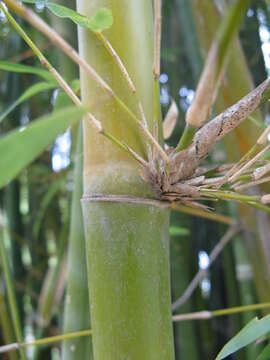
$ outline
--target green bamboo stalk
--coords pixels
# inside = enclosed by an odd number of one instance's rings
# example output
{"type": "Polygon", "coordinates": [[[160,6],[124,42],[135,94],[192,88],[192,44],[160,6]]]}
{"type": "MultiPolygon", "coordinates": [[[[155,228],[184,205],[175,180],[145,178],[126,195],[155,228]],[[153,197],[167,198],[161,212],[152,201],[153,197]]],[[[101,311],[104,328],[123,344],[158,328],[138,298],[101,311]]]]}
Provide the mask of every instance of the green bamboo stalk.
{"type": "MultiPolygon", "coordinates": [[[[83,231],[83,224],[80,200],[82,196],[82,180],[83,158],[82,153],[83,149],[82,142],[82,128],[80,124],[78,131],[77,147],[75,155],[74,184],[74,189],[72,198],[71,219],[69,242],[68,263],[67,290],[65,302],[64,323],[64,333],[89,328],[90,324],[89,297],[88,294],[87,271],[85,251],[85,243],[83,231]]],[[[79,359],[91,359],[91,338],[73,338],[69,340],[65,340],[62,345],[62,358],[66,360],[79,359]]]]}
{"type": "MultiPolygon", "coordinates": [[[[11,315],[12,321],[17,342],[22,342],[23,338],[20,319],[16,300],[12,276],[10,271],[8,261],[8,257],[3,240],[3,238],[0,238],[0,257],[1,265],[5,281],[6,288],[7,290],[7,294],[11,315]]],[[[21,348],[20,353],[21,359],[25,360],[26,359],[24,351],[21,348]]]]}
{"type": "MultiPolygon", "coordinates": [[[[8,344],[14,341],[14,335],[10,318],[7,307],[6,300],[3,288],[1,288],[0,291],[0,313],[1,333],[1,337],[5,342],[5,344],[8,344]]],[[[16,353],[10,353],[9,356],[10,360],[17,360],[18,358],[18,354],[16,353]]]]}
{"type": "MultiPolygon", "coordinates": [[[[94,355],[95,359],[174,359],[174,354],[170,305],[169,260],[169,210],[160,203],[152,200],[152,193],[146,184],[140,179],[138,165],[121,150],[97,137],[85,121],[84,126],[84,185],[83,214],[87,249],[88,279],[90,289],[91,315],[94,355]]],[[[121,0],[91,1],[78,0],[78,11],[88,16],[93,15],[98,8],[104,6],[111,9],[114,17],[114,25],[105,34],[127,69],[136,86],[138,97],[142,102],[149,128],[153,130],[153,32],[152,3],[141,0],[126,2],[124,7],[121,0]]],[[[103,104],[95,110],[97,115],[112,134],[131,147],[142,156],[145,152],[145,143],[139,131],[112,98],[108,97],[81,69],[81,86],[83,102],[87,105],[103,104]]],[[[79,45],[80,53],[101,75],[134,113],[137,114],[136,99],[131,93],[117,65],[95,37],[84,29],[79,29],[79,45]]]]}

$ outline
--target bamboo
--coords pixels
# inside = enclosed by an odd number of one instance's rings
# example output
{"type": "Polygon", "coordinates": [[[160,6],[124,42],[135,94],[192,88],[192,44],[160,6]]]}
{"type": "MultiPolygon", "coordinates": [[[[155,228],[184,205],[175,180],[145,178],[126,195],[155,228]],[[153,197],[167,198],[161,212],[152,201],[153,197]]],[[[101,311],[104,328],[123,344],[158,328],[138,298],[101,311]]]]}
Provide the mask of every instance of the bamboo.
{"type": "MultiPolygon", "coordinates": [[[[266,215],[258,212],[254,212],[247,208],[240,206],[240,213],[245,226],[254,229],[256,236],[247,231],[245,235],[245,243],[247,247],[254,274],[256,288],[260,301],[266,301],[269,299],[269,275],[269,259],[270,252],[268,239],[269,229],[269,221],[266,215]]],[[[251,90],[253,86],[251,78],[242,50],[237,39],[232,45],[231,58],[226,75],[226,82],[223,82],[221,89],[221,96],[218,97],[216,107],[218,112],[222,111],[251,90]],[[234,81],[237,76],[237,82],[234,81]]],[[[192,3],[197,32],[202,49],[206,50],[209,48],[216,29],[220,21],[220,15],[219,10],[214,3],[206,1],[198,2],[194,0],[192,3]]],[[[245,154],[257,140],[262,130],[249,121],[245,121],[236,128],[234,133],[226,137],[225,142],[229,161],[234,161],[245,154]]],[[[256,118],[261,118],[260,110],[256,110],[253,114],[256,118]]]]}
{"type": "MultiPolygon", "coordinates": [[[[72,200],[71,218],[68,259],[67,292],[65,302],[64,325],[64,333],[78,331],[82,329],[86,329],[90,327],[89,301],[87,278],[87,272],[85,250],[85,243],[83,231],[82,211],[81,210],[80,201],[82,194],[82,169],[83,165],[82,146],[82,127],[80,126],[78,130],[78,136],[76,153],[75,158],[74,181],[74,188],[72,200]]],[[[79,359],[91,359],[91,340],[88,336],[84,338],[74,338],[64,341],[62,347],[62,358],[66,360],[79,359]]]]}
{"type": "MultiPolygon", "coordinates": [[[[84,126],[84,188],[83,209],[87,252],[94,354],[94,359],[170,359],[174,358],[170,302],[169,267],[169,241],[168,234],[170,210],[157,201],[152,200],[152,194],[147,185],[140,179],[138,164],[128,157],[126,153],[100,138],[96,134],[85,121],[84,126]]],[[[90,2],[78,0],[78,12],[91,17],[100,6],[105,6],[111,9],[114,17],[114,25],[104,34],[125,66],[136,87],[138,96],[142,103],[149,129],[153,131],[153,24],[151,3],[141,0],[123,3],[119,0],[95,1],[90,2]]],[[[112,134],[128,145],[140,155],[146,157],[146,147],[140,131],[115,102],[112,98],[107,96],[81,69],[81,84],[83,103],[91,107],[97,103],[103,105],[95,108],[96,114],[112,134]]],[[[95,36],[83,29],[79,29],[79,48],[81,56],[95,68],[134,113],[139,117],[136,99],[129,90],[128,85],[119,68],[107,50],[102,47],[95,36]]]]}

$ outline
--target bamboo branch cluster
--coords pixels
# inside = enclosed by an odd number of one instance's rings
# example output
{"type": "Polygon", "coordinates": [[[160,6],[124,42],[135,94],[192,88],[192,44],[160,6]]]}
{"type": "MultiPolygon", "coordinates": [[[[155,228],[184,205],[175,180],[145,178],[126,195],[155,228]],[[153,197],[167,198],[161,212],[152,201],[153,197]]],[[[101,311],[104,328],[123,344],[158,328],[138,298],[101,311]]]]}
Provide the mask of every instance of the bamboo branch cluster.
{"type": "MultiPolygon", "coordinates": [[[[145,138],[148,157],[144,159],[127,144],[122,142],[106,131],[100,122],[91,112],[87,112],[87,118],[96,130],[118,146],[129,153],[141,166],[140,176],[151,185],[154,194],[158,199],[171,202],[179,201],[185,205],[208,211],[210,208],[197,201],[208,199],[232,199],[238,201],[245,202],[269,212],[269,195],[255,197],[242,196],[237,192],[269,181],[270,177],[266,176],[270,169],[268,162],[260,160],[269,148],[267,140],[270,131],[269,125],[258,140],[256,145],[236,164],[222,168],[218,167],[214,168],[210,177],[209,170],[200,167],[201,162],[205,159],[212,150],[215,144],[234,129],[259,106],[268,99],[270,92],[270,79],[268,79],[242,99],[209,122],[203,125],[213,103],[220,80],[223,73],[228,48],[242,16],[247,6],[238,1],[232,8],[223,27],[215,40],[211,49],[195,95],[195,99],[187,114],[187,127],[176,149],[171,148],[166,149],[158,141],[158,105],[159,100],[158,87],[158,79],[160,72],[160,51],[162,20],[161,16],[162,8],[160,0],[154,0],[155,28],[154,60],[153,69],[154,93],[154,134],[150,132],[141,101],[136,94],[136,87],[121,59],[106,37],[101,33],[97,33],[98,38],[116,63],[136,100],[140,116],[140,120],[90,65],[60,36],[29,9],[13,0],[3,0],[6,5],[23,17],[47,36],[53,43],[58,45],[71,59],[84,69],[89,76],[100,85],[135,122],[145,138]],[[229,186],[229,190],[224,191],[224,185],[229,186]],[[202,95],[210,93],[207,98],[202,95]],[[225,51],[221,50],[224,44],[225,51]]],[[[48,69],[59,84],[77,106],[82,106],[81,101],[61,76],[53,67],[6,10],[1,6],[12,24],[38,56],[42,64],[48,69]]],[[[164,139],[171,135],[179,113],[176,105],[173,101],[163,125],[164,139]]]]}

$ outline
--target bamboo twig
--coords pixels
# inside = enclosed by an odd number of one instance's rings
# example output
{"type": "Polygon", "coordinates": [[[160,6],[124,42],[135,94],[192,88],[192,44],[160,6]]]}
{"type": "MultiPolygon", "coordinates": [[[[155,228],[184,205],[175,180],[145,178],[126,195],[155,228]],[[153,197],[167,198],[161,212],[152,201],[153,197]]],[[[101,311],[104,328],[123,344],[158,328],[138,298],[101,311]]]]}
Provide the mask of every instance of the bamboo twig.
{"type": "MultiPolygon", "coordinates": [[[[77,52],[74,48],[70,45],[56,32],[50,27],[38,16],[30,9],[20,4],[13,0],[3,0],[4,3],[15,12],[22,17],[41,32],[48,38],[69,57],[78,65],[82,67],[85,72],[111,96],[114,98],[117,103],[124,111],[128,113],[131,118],[136,122],[149,143],[153,145],[157,150],[160,155],[163,159],[165,163],[168,163],[169,159],[166,153],[153,136],[150,132],[144,125],[142,126],[141,122],[133,112],[129,108],[114,92],[110,87],[100,76],[77,52]]],[[[142,116],[142,109],[140,106],[140,113],[142,116]]]]}
{"type": "MultiPolygon", "coordinates": [[[[14,28],[18,32],[33,51],[40,61],[43,66],[46,67],[53,77],[64,91],[69,97],[76,106],[82,106],[82,102],[77,96],[72,89],[68,84],[57,71],[49,62],[43,54],[11,15],[5,10],[4,6],[0,2],[0,7],[3,11],[14,28]]],[[[133,157],[134,153],[129,152],[128,148],[111,134],[105,130],[102,126],[101,122],[91,113],[87,111],[86,118],[91,124],[96,131],[100,134],[104,136],[118,146],[123,150],[128,151],[133,157]]],[[[144,129],[143,125],[139,121],[139,125],[150,141],[152,140],[151,135],[147,129],[144,129]]],[[[131,115],[135,116],[132,112],[131,115]]],[[[128,108],[127,111],[131,111],[128,108]]]]}
{"type": "Polygon", "coordinates": [[[240,184],[236,186],[233,187],[235,191],[240,191],[248,188],[253,187],[257,185],[262,184],[266,182],[270,182],[270,177],[264,177],[266,178],[262,178],[259,180],[254,181],[242,184],[240,184]]]}
{"type": "Polygon", "coordinates": [[[225,234],[216,245],[209,255],[209,264],[207,269],[200,269],[199,271],[192,280],[187,288],[184,292],[172,305],[172,310],[174,311],[180,307],[188,300],[195,290],[199,284],[200,282],[207,272],[209,268],[215,261],[220,254],[221,252],[228,243],[237,233],[241,231],[241,227],[238,225],[234,225],[229,228],[225,234]]]}
{"type": "Polygon", "coordinates": [[[264,149],[260,151],[260,152],[244,165],[228,179],[229,182],[233,182],[236,178],[243,174],[243,172],[253,165],[268,149],[269,151],[270,145],[267,145],[264,149]]]}
{"type": "Polygon", "coordinates": [[[135,85],[130,76],[125,66],[115,50],[109,41],[102,32],[100,32],[96,34],[98,38],[102,43],[112,57],[115,61],[124,77],[131,91],[134,95],[138,104],[138,106],[139,112],[141,116],[141,120],[145,127],[148,128],[148,126],[143,108],[142,104],[137,95],[137,91],[135,85]]]}
{"type": "Polygon", "coordinates": [[[222,223],[226,225],[231,225],[235,224],[235,220],[233,218],[221,214],[208,212],[200,209],[197,209],[182,205],[181,203],[181,205],[177,203],[172,203],[171,208],[176,211],[186,214],[203,218],[212,221],[214,221],[222,223]]]}
{"type": "Polygon", "coordinates": [[[33,341],[23,342],[19,342],[2,346],[0,346],[0,353],[4,353],[19,349],[21,349],[34,346],[38,346],[47,345],[58,342],[63,340],[74,339],[72,338],[91,336],[92,334],[91,328],[87,330],[84,330],[76,332],[68,333],[56,336],[40,339],[33,341]]]}
{"type": "Polygon", "coordinates": [[[184,314],[176,315],[173,316],[173,320],[174,322],[191,320],[201,320],[210,319],[215,317],[231,315],[246,312],[265,309],[270,308],[270,303],[261,303],[259,304],[254,304],[229,308],[211,311],[202,311],[184,314]]]}

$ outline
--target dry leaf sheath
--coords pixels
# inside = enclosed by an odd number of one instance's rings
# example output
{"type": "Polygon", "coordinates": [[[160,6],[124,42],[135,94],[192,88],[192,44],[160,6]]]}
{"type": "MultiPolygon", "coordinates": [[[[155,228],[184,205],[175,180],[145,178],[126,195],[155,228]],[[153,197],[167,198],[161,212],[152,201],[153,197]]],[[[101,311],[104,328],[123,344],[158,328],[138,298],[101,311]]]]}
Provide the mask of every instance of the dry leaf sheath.
{"type": "MultiPolygon", "coordinates": [[[[200,164],[212,150],[214,145],[243,121],[260,105],[264,102],[268,95],[268,91],[270,83],[270,79],[267,79],[259,86],[235,104],[216,117],[211,121],[198,130],[191,144],[185,149],[179,152],[174,149],[169,149],[167,153],[169,158],[168,169],[160,157],[158,168],[147,162],[147,166],[143,166],[142,176],[144,180],[151,184],[153,190],[157,197],[164,200],[173,201],[179,200],[186,201],[204,198],[205,194],[202,194],[201,189],[206,186],[212,187],[219,183],[222,176],[226,176],[226,171],[231,169],[233,166],[225,167],[222,175],[217,168],[217,174],[212,178],[207,178],[206,174],[208,170],[199,168],[200,164]]],[[[257,159],[259,162],[260,155],[255,160],[255,166],[257,159]]],[[[253,168],[252,172],[256,171],[253,168]]]]}

